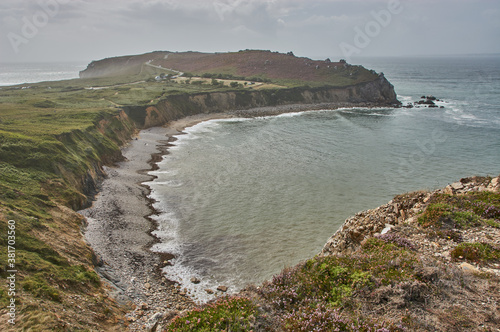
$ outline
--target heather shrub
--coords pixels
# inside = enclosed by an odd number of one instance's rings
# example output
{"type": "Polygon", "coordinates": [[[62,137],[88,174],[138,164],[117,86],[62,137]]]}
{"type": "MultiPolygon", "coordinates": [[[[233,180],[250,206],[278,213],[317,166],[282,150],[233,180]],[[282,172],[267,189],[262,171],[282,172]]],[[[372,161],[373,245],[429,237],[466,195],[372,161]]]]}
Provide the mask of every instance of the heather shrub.
{"type": "Polygon", "coordinates": [[[195,309],[182,316],[175,317],[170,323],[167,328],[168,331],[177,331],[175,332],[190,331],[206,332],[213,331],[249,331],[253,329],[258,314],[257,307],[253,304],[251,300],[243,297],[237,297],[229,298],[225,297],[219,299],[214,303],[206,306],[200,309],[195,309]]]}
{"type": "Polygon", "coordinates": [[[476,227],[485,224],[494,227],[500,227],[500,193],[480,192],[478,193],[470,193],[466,195],[453,196],[441,194],[434,197],[432,202],[418,220],[423,227],[442,227],[446,224],[452,227],[465,228],[476,227]]]}
{"type": "Polygon", "coordinates": [[[467,260],[477,262],[481,262],[500,261],[500,250],[487,243],[480,243],[476,242],[474,243],[461,243],[450,252],[452,258],[458,259],[461,257],[467,260]]]}
{"type": "Polygon", "coordinates": [[[261,290],[262,295],[271,302],[277,310],[291,311],[297,310],[306,303],[327,303],[333,307],[338,307],[348,305],[349,299],[358,292],[367,291],[377,285],[414,279],[413,271],[418,262],[414,253],[406,249],[379,239],[370,238],[360,251],[348,256],[337,257],[339,256],[316,257],[292,269],[288,269],[273,278],[271,282],[266,283],[261,290]]]}
{"type": "Polygon", "coordinates": [[[395,244],[400,247],[402,247],[408,249],[415,250],[415,246],[407,239],[398,234],[392,233],[384,233],[386,234],[379,235],[377,238],[387,243],[391,243],[395,244]]]}
{"type": "Polygon", "coordinates": [[[339,309],[333,309],[321,304],[315,307],[305,306],[296,311],[286,314],[282,318],[282,322],[283,330],[292,332],[299,331],[308,331],[329,332],[333,331],[364,332],[378,332],[403,331],[403,328],[388,326],[389,328],[385,327],[384,324],[379,324],[371,320],[360,317],[355,318],[341,313],[339,309]]]}

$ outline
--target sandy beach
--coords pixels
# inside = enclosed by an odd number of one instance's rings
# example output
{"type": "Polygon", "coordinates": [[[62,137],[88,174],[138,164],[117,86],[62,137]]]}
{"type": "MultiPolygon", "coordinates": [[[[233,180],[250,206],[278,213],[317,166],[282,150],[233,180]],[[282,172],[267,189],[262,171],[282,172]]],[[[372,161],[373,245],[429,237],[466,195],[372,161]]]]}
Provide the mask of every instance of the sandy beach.
{"type": "Polygon", "coordinates": [[[156,229],[155,222],[148,217],[155,212],[148,197],[150,189],[142,184],[155,178],[147,173],[157,168],[156,164],[168,151],[169,142],[184,129],[204,121],[223,118],[267,116],[293,112],[354,106],[346,104],[315,104],[313,105],[289,105],[274,107],[265,107],[230,113],[201,114],[170,122],[166,126],[144,129],[121,150],[126,160],[113,167],[104,167],[107,176],[101,184],[100,191],[91,207],[79,212],[87,218],[85,238],[96,254],[96,270],[109,285],[109,295],[120,303],[128,305],[130,310],[127,315],[131,330],[142,330],[144,326],[154,324],[160,315],[173,317],[181,311],[193,308],[197,305],[190,299],[189,294],[178,285],[164,278],[161,273],[161,269],[170,264],[171,255],[154,253],[149,249],[158,240],[150,233],[156,229]]]}

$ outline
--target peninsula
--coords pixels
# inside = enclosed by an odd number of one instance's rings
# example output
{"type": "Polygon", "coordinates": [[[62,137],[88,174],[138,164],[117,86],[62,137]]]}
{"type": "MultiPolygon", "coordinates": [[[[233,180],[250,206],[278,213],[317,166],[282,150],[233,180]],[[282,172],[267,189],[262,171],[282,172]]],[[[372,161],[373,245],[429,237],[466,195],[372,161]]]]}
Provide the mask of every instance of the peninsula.
{"type": "MultiPolygon", "coordinates": [[[[6,284],[0,286],[0,321],[3,327],[15,320],[15,329],[88,330],[160,330],[166,328],[190,331],[189,321],[208,322],[210,316],[227,323],[220,329],[241,328],[250,330],[301,329],[305,323],[297,314],[319,324],[357,324],[362,327],[383,327],[394,331],[415,327],[423,329],[441,317],[454,317],[440,324],[445,330],[453,324],[463,324],[464,309],[434,306],[435,314],[414,317],[427,309],[427,300],[443,301],[432,293],[439,283],[460,287],[455,299],[470,295],[458,279],[498,294],[498,178],[465,179],[446,192],[420,193],[398,197],[374,217],[366,212],[351,221],[330,240],[320,256],[283,273],[262,287],[251,287],[234,298],[222,299],[200,311],[191,311],[195,306],[181,289],[163,279],[159,272],[170,257],[153,254],[148,249],[156,240],[148,234],[156,226],[148,219],[147,190],[139,184],[151,178],[146,174],[168,147],[169,137],[192,123],[218,117],[272,115],[287,112],[345,107],[400,107],[393,87],[382,74],[338,60],[313,60],[270,51],[245,50],[231,53],[158,52],[93,61],[80,75],[80,79],[13,86],[0,88],[0,224],[4,234],[15,229],[15,256],[9,249],[9,239],[3,236],[0,252],[1,274],[6,278],[14,273],[14,290],[6,284]],[[414,252],[445,244],[448,261],[435,262],[414,252]],[[453,212],[461,200],[453,197],[477,192],[478,197],[467,197],[463,204],[472,204],[467,216],[453,212]],[[370,256],[389,268],[377,270],[374,261],[362,265],[364,256],[370,256]],[[479,245],[486,256],[467,256],[479,245]],[[112,190],[112,197],[95,196],[102,190],[112,190]],[[351,266],[343,261],[355,257],[361,265],[351,266]],[[435,270],[453,261],[445,274],[435,270]],[[480,235],[491,236],[491,241],[474,240],[480,235]],[[371,307],[356,300],[370,301],[371,293],[374,299],[371,307]],[[323,322],[324,317],[336,317],[334,323],[323,322]],[[84,213],[89,222],[76,211],[91,207],[84,213]],[[391,253],[386,257],[375,256],[380,251],[391,253]],[[324,281],[325,275],[339,285],[324,281]],[[90,224],[94,219],[108,222],[90,224]],[[8,308],[13,298],[14,312],[8,308]],[[476,211],[473,204],[484,207],[476,211]],[[457,268],[456,260],[464,264],[457,268]]],[[[498,323],[497,297],[473,298],[488,303],[477,322],[489,328],[498,323]]]]}

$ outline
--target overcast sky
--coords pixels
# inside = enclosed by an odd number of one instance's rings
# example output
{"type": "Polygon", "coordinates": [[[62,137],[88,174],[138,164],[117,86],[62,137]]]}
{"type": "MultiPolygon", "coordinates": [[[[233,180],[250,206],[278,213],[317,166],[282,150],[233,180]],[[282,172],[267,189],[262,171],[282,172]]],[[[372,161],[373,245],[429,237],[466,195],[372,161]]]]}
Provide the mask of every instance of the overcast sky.
{"type": "Polygon", "coordinates": [[[156,50],[181,51],[192,50],[210,52],[246,49],[266,49],[283,52],[292,51],[297,55],[320,59],[328,57],[332,59],[347,58],[351,56],[426,55],[500,53],[500,1],[495,0],[303,0],[37,0],[0,0],[0,62],[90,61],[113,56],[145,53],[156,50]]]}

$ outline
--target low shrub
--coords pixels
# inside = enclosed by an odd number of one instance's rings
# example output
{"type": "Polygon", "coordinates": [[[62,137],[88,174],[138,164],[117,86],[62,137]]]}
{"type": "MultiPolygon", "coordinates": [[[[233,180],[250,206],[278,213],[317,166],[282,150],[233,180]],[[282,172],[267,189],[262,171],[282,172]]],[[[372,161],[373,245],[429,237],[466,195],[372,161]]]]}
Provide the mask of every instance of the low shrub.
{"type": "Polygon", "coordinates": [[[496,248],[489,244],[485,243],[473,242],[475,243],[461,243],[451,251],[451,257],[455,259],[459,259],[461,257],[467,260],[480,263],[483,262],[500,261],[500,249],[496,248]]]}
{"type": "Polygon", "coordinates": [[[172,332],[193,331],[205,332],[212,331],[249,331],[253,329],[258,314],[257,307],[253,304],[251,300],[243,297],[235,297],[231,298],[220,298],[214,303],[208,305],[201,309],[196,309],[191,311],[185,315],[176,317],[168,325],[167,330],[172,332]]]}

